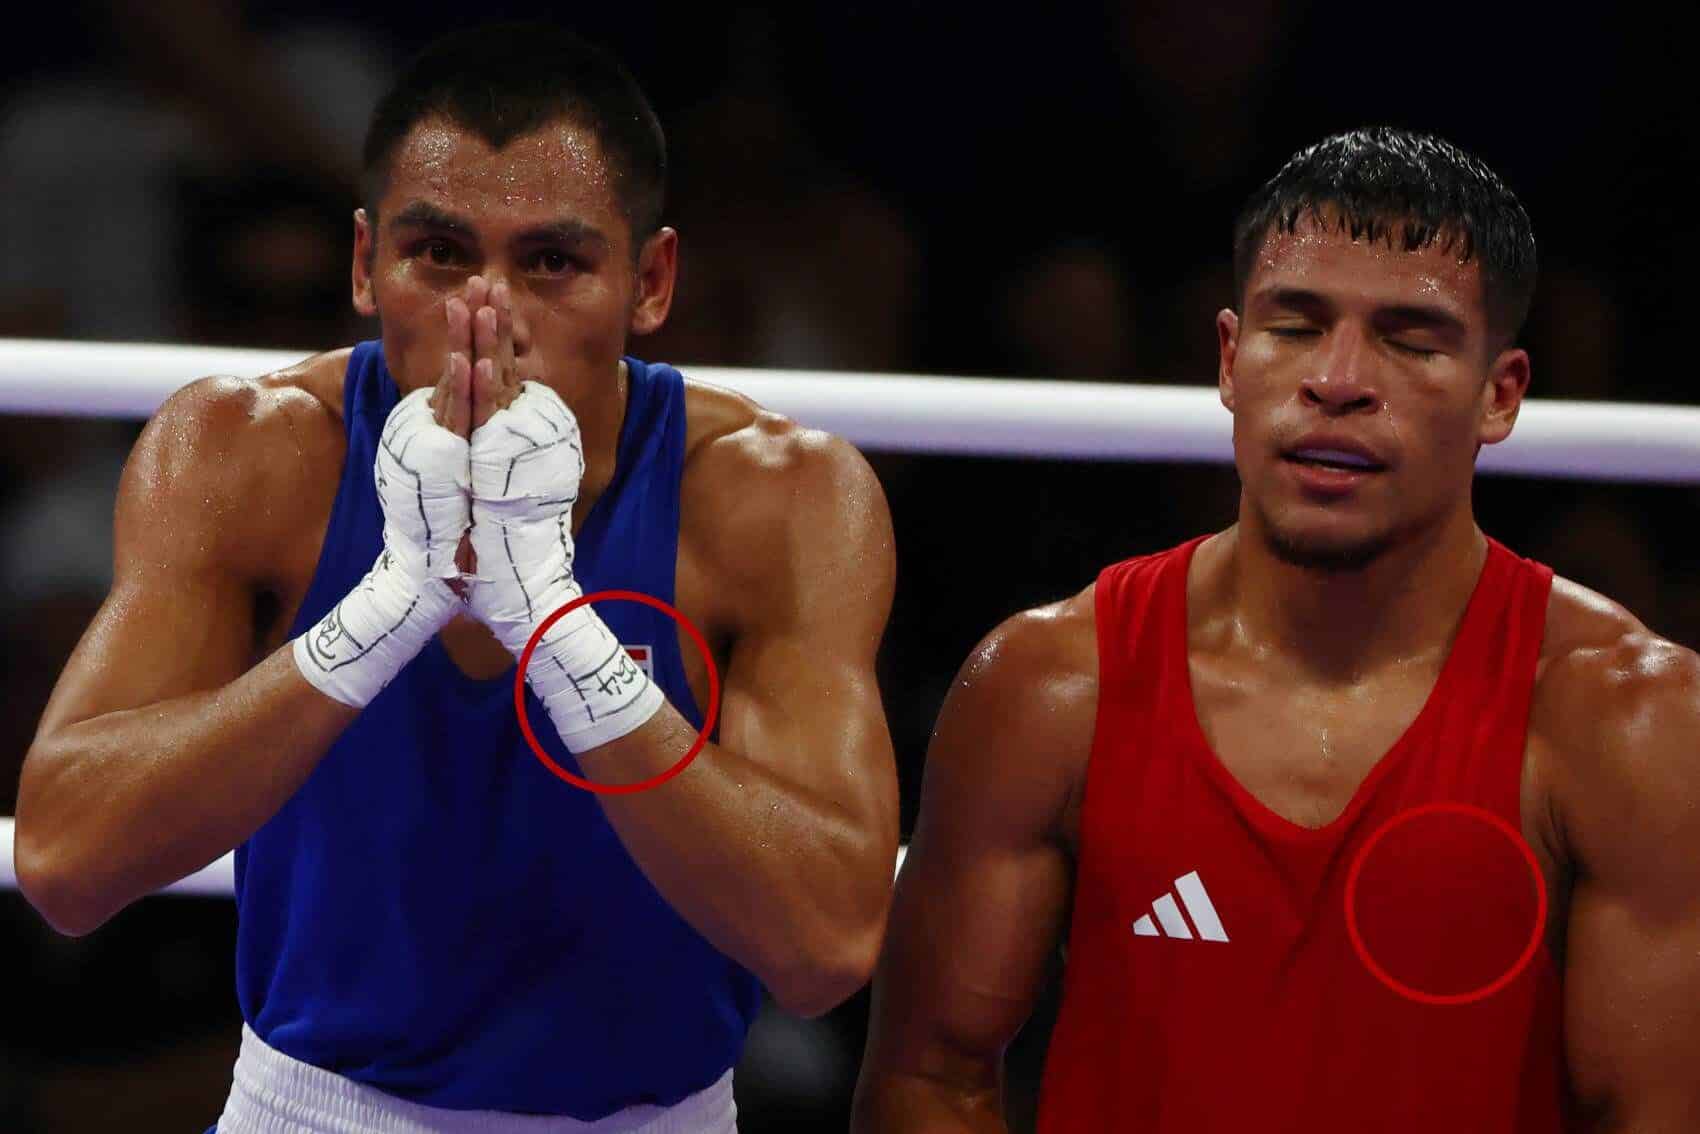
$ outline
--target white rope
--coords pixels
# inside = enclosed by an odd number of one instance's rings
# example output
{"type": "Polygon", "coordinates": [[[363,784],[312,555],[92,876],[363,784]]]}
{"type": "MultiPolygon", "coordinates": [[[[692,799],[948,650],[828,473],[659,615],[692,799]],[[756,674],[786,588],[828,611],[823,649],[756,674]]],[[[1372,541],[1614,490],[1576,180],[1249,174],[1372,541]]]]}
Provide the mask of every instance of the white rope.
{"type": "MultiPolygon", "coordinates": [[[[868,449],[934,453],[1223,462],[1231,460],[1229,417],[1209,387],[690,367],[691,376],[737,390],[806,425],[826,429],[868,449]]],[[[301,361],[302,353],[145,344],[114,344],[0,339],[0,412],[148,417],[173,389],[209,373],[255,376],[301,361]]],[[[1700,482],[1700,407],[1536,399],[1526,402],[1511,440],[1483,451],[1479,467],[1485,472],[1600,480],[1700,482]]]]}
{"type": "MultiPolygon", "coordinates": [[[[162,889],[159,894],[199,896],[229,896],[233,893],[234,879],[233,855],[227,854],[202,869],[162,889]]],[[[14,861],[14,818],[0,816],[0,891],[17,889],[14,861]]]]}
{"type": "MultiPolygon", "coordinates": [[[[159,894],[229,897],[233,895],[234,879],[233,854],[226,854],[204,868],[162,889],[159,894]]],[[[0,891],[15,890],[17,886],[14,862],[14,818],[0,816],[0,891]]],[[[907,845],[898,848],[895,872],[900,872],[907,853],[907,845]]]]}

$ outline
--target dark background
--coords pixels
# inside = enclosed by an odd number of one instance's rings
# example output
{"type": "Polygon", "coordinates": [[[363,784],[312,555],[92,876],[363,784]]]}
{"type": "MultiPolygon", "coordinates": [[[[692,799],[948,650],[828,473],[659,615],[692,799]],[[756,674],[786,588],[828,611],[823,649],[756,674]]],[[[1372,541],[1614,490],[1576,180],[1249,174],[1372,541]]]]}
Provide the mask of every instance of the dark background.
{"type": "MultiPolygon", "coordinates": [[[[1407,5],[1164,2],[1030,6],[1013,19],[982,5],[845,4],[790,10],[551,6],[551,14],[616,47],[650,93],[668,131],[674,164],[667,220],[682,231],[682,283],[670,325],[633,352],[678,363],[1213,383],[1215,310],[1230,302],[1230,223],[1242,199],[1296,149],[1340,129],[1384,122],[1437,132],[1482,156],[1519,192],[1535,221],[1543,274],[1527,333],[1538,397],[1695,402],[1690,362],[1696,111],[1682,17],[1600,5],[1522,15],[1478,3],[1407,5]]],[[[376,333],[348,311],[347,266],[358,145],[369,107],[405,55],[451,26],[545,10],[512,3],[246,4],[225,0],[168,0],[149,6],[62,2],[12,42],[0,81],[0,335],[325,349],[376,333]]],[[[1013,611],[1079,590],[1102,565],[1231,522],[1237,486],[1228,467],[875,456],[897,523],[900,587],[881,668],[902,774],[906,833],[913,819],[926,736],[951,674],[981,635],[1013,611]]],[[[148,899],[79,941],[53,935],[14,892],[0,896],[0,1131],[201,1131],[222,1106],[239,1023],[233,997],[233,906],[223,899],[148,899]]],[[[10,813],[19,767],[54,678],[109,582],[112,491],[137,423],[0,417],[0,598],[6,702],[0,717],[0,813],[10,813]]],[[[1488,532],[1623,602],[1665,636],[1700,645],[1700,595],[1690,555],[1700,489],[1484,478],[1476,502],[1488,532]]],[[[744,1131],[841,1129],[865,1025],[866,993],[820,1023],[763,1017],[739,1080],[744,1131]]],[[[1026,1128],[1049,1006],[1011,1049],[1012,1124],[1026,1128]]]]}

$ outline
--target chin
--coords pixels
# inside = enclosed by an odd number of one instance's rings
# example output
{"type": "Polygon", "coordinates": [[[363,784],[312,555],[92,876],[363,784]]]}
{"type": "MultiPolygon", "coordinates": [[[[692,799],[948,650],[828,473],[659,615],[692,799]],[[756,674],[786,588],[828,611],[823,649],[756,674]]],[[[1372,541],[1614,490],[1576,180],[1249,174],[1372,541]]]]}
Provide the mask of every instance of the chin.
{"type": "Polygon", "coordinates": [[[1296,567],[1327,572],[1353,572],[1368,568],[1393,546],[1394,540],[1390,532],[1358,533],[1322,532],[1297,530],[1269,521],[1266,516],[1263,526],[1267,546],[1278,559],[1296,567]]]}

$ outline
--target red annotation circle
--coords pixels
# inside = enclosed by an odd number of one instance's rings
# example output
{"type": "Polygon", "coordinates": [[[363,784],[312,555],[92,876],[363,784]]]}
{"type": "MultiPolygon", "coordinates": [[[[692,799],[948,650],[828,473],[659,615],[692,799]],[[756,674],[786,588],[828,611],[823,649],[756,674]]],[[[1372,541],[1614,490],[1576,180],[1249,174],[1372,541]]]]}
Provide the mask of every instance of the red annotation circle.
{"type": "Polygon", "coordinates": [[[519,659],[515,680],[514,700],[522,733],[535,754],[544,766],[564,781],[592,792],[606,794],[631,794],[657,787],[678,775],[694,760],[705,744],[716,720],[719,695],[719,674],[705,638],[698,628],[675,607],[653,596],[630,590],[603,590],[584,595],[566,604],[546,617],[533,633],[519,659]],[[557,621],[572,611],[591,603],[605,600],[633,601],[647,605],[668,615],[682,626],[700,650],[708,670],[709,692],[703,725],[688,751],[671,767],[647,779],[628,784],[602,784],[578,776],[557,764],[542,748],[531,727],[525,703],[525,672],[541,637],[557,621]]]}
{"type": "Polygon", "coordinates": [[[1348,874],[1345,890],[1345,910],[1348,933],[1355,952],[1370,973],[1392,991],[1413,1001],[1433,1005],[1462,1005],[1485,999],[1514,981],[1534,957],[1544,933],[1548,911],[1548,897],[1542,872],[1533,850],[1519,832],[1502,818],[1482,808],[1458,802],[1437,802],[1402,811],[1378,827],[1357,851],[1348,874]],[[1508,970],[1483,986],[1461,993],[1436,994],[1415,988],[1397,979],[1376,961],[1365,944],[1358,921],[1357,888],[1365,860],[1374,846],[1395,828],[1421,816],[1436,813],[1453,813],[1484,821],[1511,839],[1523,857],[1535,882],[1536,910],[1533,930],[1525,947],[1508,970]]]}

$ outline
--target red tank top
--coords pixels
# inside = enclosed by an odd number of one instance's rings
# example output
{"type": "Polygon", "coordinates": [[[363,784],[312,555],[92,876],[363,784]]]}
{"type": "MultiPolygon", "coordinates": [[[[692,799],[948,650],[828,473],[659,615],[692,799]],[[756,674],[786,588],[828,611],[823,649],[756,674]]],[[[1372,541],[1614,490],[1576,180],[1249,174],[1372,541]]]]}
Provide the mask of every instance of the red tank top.
{"type": "Polygon", "coordinates": [[[1535,937],[1540,885],[1520,841],[1478,813],[1430,804],[1477,807],[1520,832],[1519,793],[1528,716],[1552,572],[1490,541],[1487,559],[1438,680],[1415,720],[1370,772],[1340,816],[1323,828],[1303,828],[1265,807],[1229,773],[1210,748],[1196,717],[1188,673],[1186,579],[1196,540],[1168,552],[1118,563],[1101,572],[1095,593],[1101,692],[1085,791],[1062,1008],[1044,1072],[1039,1127],[1042,1134],[1111,1131],[1169,1134],[1362,1131],[1551,1134],[1563,1128],[1565,1104],[1559,979],[1553,959],[1535,937]],[[1349,890],[1361,951],[1348,927],[1349,890]],[[1531,948],[1532,956],[1509,982],[1503,980],[1531,948]]]}

